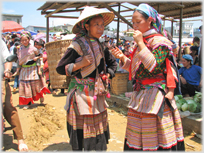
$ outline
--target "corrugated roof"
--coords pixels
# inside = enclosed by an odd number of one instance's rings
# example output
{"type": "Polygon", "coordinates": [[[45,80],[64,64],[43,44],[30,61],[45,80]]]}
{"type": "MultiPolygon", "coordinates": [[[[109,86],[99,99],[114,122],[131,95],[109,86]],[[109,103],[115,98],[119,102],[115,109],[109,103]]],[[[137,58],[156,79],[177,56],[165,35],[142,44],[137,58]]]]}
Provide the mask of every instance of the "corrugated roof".
{"type": "MultiPolygon", "coordinates": [[[[171,17],[175,19],[179,19],[180,17],[180,8],[183,8],[183,18],[188,18],[193,17],[202,16],[202,3],[198,1],[186,2],[181,2],[175,1],[177,2],[145,2],[147,3],[158,11],[161,14],[166,16],[164,17],[171,17]]],[[[68,12],[75,12],[83,10],[82,6],[83,7],[84,7],[88,5],[90,6],[94,6],[100,8],[105,8],[107,7],[102,4],[106,4],[112,8],[119,6],[119,2],[75,2],[71,1],[65,2],[54,2],[48,1],[43,5],[39,8],[36,10],[41,10],[41,14],[43,15],[47,15],[51,13],[55,14],[59,13],[68,12]]],[[[130,12],[130,15],[132,15],[132,11],[134,7],[129,8],[126,4],[131,4],[136,7],[137,6],[142,2],[135,1],[137,2],[131,1],[133,2],[120,2],[121,6],[122,7],[126,9],[122,10],[121,9],[121,14],[124,12],[130,12]]]]}

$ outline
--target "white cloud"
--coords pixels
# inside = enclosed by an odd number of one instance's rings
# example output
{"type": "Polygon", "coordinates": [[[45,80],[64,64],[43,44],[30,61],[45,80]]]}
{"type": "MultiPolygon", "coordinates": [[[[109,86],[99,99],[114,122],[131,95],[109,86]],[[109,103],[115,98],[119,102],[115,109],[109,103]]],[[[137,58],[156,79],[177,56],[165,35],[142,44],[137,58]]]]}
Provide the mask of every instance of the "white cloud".
{"type": "Polygon", "coordinates": [[[50,27],[61,25],[67,24],[74,25],[76,23],[77,19],[69,19],[55,18],[50,18],[50,19],[49,23],[50,27]]]}
{"type": "Polygon", "coordinates": [[[2,12],[6,14],[16,13],[15,12],[15,10],[9,9],[5,9],[3,8],[2,12]]]}

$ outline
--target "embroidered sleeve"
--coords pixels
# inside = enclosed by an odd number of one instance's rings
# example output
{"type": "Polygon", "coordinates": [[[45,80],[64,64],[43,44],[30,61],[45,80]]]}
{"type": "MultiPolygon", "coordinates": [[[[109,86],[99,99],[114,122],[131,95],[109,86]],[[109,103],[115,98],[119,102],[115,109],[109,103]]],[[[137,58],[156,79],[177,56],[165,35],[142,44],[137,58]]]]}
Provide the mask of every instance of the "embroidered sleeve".
{"type": "Polygon", "coordinates": [[[73,66],[75,62],[75,58],[76,60],[79,56],[77,52],[73,49],[72,48],[68,48],[66,52],[61,59],[58,64],[56,70],[59,74],[64,75],[68,75],[69,77],[72,72],[73,66]]]}
{"type": "Polygon", "coordinates": [[[155,70],[159,69],[161,65],[165,62],[165,59],[169,53],[169,49],[165,46],[160,46],[156,48],[151,52],[147,47],[140,51],[138,55],[140,58],[145,68],[150,72],[153,72],[151,71],[155,70]]]}
{"type": "Polygon", "coordinates": [[[126,61],[121,68],[129,72],[129,69],[131,61],[132,60],[128,59],[126,61]]]}

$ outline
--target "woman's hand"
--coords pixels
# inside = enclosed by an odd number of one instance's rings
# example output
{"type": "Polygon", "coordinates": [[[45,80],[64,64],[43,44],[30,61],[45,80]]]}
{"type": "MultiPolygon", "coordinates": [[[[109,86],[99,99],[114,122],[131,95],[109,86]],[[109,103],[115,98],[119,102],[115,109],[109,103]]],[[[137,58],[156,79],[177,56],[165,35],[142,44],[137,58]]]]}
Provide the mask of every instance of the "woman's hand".
{"type": "Polygon", "coordinates": [[[7,69],[7,70],[4,71],[4,78],[11,78],[12,76],[12,75],[11,71],[7,69]]]}
{"type": "Polygon", "coordinates": [[[184,77],[180,75],[180,77],[182,84],[187,84],[187,83],[184,77]]]}
{"type": "Polygon", "coordinates": [[[37,61],[38,58],[39,60],[39,57],[34,57],[33,60],[36,61],[37,61]]]}
{"type": "Polygon", "coordinates": [[[114,56],[116,56],[114,57],[120,59],[123,58],[124,55],[122,51],[117,47],[114,48],[110,50],[113,55],[114,56]]]}
{"type": "Polygon", "coordinates": [[[80,64],[82,64],[80,65],[84,67],[89,65],[93,63],[93,59],[91,55],[87,55],[83,57],[80,64]]]}
{"type": "Polygon", "coordinates": [[[133,34],[133,37],[136,43],[139,44],[143,42],[143,37],[142,33],[138,30],[135,30],[133,34]]]}

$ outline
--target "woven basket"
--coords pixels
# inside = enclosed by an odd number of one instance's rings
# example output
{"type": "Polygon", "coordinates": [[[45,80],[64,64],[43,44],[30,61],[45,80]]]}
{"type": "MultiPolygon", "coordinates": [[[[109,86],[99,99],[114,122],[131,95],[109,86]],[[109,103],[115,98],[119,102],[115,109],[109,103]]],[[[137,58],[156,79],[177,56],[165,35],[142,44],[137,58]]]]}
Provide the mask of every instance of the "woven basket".
{"type": "Polygon", "coordinates": [[[70,81],[70,77],[68,77],[65,75],[61,75],[57,73],[56,68],[58,64],[58,63],[64,54],[67,50],[68,46],[71,44],[72,40],[59,40],[57,41],[49,42],[45,44],[46,49],[47,53],[47,57],[49,68],[50,81],[51,83],[52,88],[57,89],[63,89],[68,88],[69,83],[70,81]]]}
{"type": "Polygon", "coordinates": [[[115,77],[113,79],[112,77],[111,84],[111,93],[116,94],[114,95],[119,95],[123,93],[127,92],[128,80],[129,73],[115,73],[115,77]]]}

